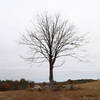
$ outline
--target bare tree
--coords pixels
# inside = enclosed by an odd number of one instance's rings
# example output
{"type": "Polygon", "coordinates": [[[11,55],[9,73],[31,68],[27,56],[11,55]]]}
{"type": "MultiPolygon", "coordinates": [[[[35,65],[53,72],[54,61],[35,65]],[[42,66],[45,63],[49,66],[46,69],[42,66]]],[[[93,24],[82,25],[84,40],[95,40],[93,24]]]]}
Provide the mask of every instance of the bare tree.
{"type": "Polygon", "coordinates": [[[75,50],[81,46],[84,40],[84,36],[79,34],[75,31],[75,29],[74,25],[69,25],[69,24],[68,20],[63,21],[60,16],[56,16],[52,17],[52,16],[45,15],[41,17],[40,16],[38,22],[35,28],[32,29],[34,30],[29,30],[28,29],[27,34],[23,34],[22,43],[28,46],[32,52],[32,53],[31,57],[27,58],[27,59],[32,61],[41,59],[41,61],[47,61],[49,64],[49,81],[52,82],[54,81],[53,76],[53,69],[55,65],[55,62],[61,57],[65,56],[69,56],[73,57],[77,59],[80,59],[76,56],[74,55],[76,54],[75,50]]]}

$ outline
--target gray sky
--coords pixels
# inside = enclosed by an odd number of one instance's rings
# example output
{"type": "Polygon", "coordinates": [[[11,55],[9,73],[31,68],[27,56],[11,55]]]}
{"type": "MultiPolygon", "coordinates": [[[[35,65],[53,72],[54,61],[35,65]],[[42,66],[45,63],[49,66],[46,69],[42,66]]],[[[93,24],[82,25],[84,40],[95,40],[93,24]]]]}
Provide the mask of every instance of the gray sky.
{"type": "Polygon", "coordinates": [[[100,44],[99,46],[100,40],[100,0],[0,0],[0,79],[16,79],[25,78],[30,80],[39,81],[48,81],[48,65],[44,64],[43,65],[37,64],[33,64],[33,68],[32,66],[29,62],[26,62],[20,58],[20,56],[25,54],[26,50],[25,51],[26,48],[22,46],[19,45],[18,42],[20,39],[20,35],[19,33],[25,32],[25,28],[29,28],[30,25],[32,20],[36,20],[36,15],[46,11],[50,13],[51,14],[59,13],[66,18],[68,18],[70,22],[76,25],[80,32],[87,33],[89,32],[89,35],[88,35],[90,43],[88,45],[86,49],[87,51],[89,61],[88,63],[78,62],[77,60],[70,58],[66,58],[66,62],[65,63],[62,67],[56,68],[55,67],[54,73],[55,79],[58,80],[66,80],[70,78],[72,79],[87,78],[100,78],[100,66],[99,68],[100,63],[99,58],[100,60],[100,44]]]}

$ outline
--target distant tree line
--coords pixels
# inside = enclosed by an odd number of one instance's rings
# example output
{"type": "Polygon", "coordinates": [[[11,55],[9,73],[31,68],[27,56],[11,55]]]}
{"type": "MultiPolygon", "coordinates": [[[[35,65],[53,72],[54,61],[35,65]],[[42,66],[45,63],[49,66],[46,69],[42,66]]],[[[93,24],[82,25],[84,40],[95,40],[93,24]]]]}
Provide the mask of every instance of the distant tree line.
{"type": "Polygon", "coordinates": [[[14,90],[20,90],[25,89],[29,87],[33,87],[34,86],[34,82],[32,80],[31,82],[24,79],[20,79],[22,80],[17,81],[19,80],[12,81],[14,80],[0,80],[0,91],[14,90]]]}
{"type": "Polygon", "coordinates": [[[74,80],[73,79],[74,83],[78,84],[76,83],[85,83],[89,82],[98,81],[95,79],[80,79],[76,80],[74,80]]]}
{"type": "MultiPolygon", "coordinates": [[[[13,90],[21,90],[29,88],[33,88],[35,86],[33,85],[38,85],[42,86],[49,85],[49,83],[48,82],[36,83],[33,81],[29,81],[25,79],[20,79],[19,81],[17,80],[13,81],[15,80],[0,80],[0,91],[4,91],[13,90]]],[[[71,84],[77,84],[91,82],[96,81],[98,80],[90,79],[85,79],[73,80],[69,79],[69,80],[62,82],[55,82],[57,81],[53,82],[56,84],[54,85],[58,85],[71,84]]]]}

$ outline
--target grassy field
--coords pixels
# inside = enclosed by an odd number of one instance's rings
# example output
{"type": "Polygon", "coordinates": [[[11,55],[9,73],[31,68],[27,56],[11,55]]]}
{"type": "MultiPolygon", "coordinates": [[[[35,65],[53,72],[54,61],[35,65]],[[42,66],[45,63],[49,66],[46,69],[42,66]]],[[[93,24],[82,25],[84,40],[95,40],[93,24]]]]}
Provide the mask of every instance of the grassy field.
{"type": "Polygon", "coordinates": [[[48,90],[38,91],[22,90],[10,91],[0,92],[0,100],[100,100],[100,81],[94,81],[96,82],[92,82],[81,84],[79,84],[80,88],[79,90],[62,90],[56,91],[48,90]]]}

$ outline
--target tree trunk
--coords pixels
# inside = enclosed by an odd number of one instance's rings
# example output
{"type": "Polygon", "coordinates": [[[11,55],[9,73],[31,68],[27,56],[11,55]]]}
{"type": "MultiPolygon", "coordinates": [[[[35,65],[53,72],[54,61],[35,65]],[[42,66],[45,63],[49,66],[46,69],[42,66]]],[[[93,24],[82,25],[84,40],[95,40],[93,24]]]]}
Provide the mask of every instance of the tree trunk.
{"type": "Polygon", "coordinates": [[[49,79],[50,83],[53,83],[54,82],[53,75],[53,65],[50,65],[50,69],[49,72],[50,70],[49,75],[49,79]]]}

